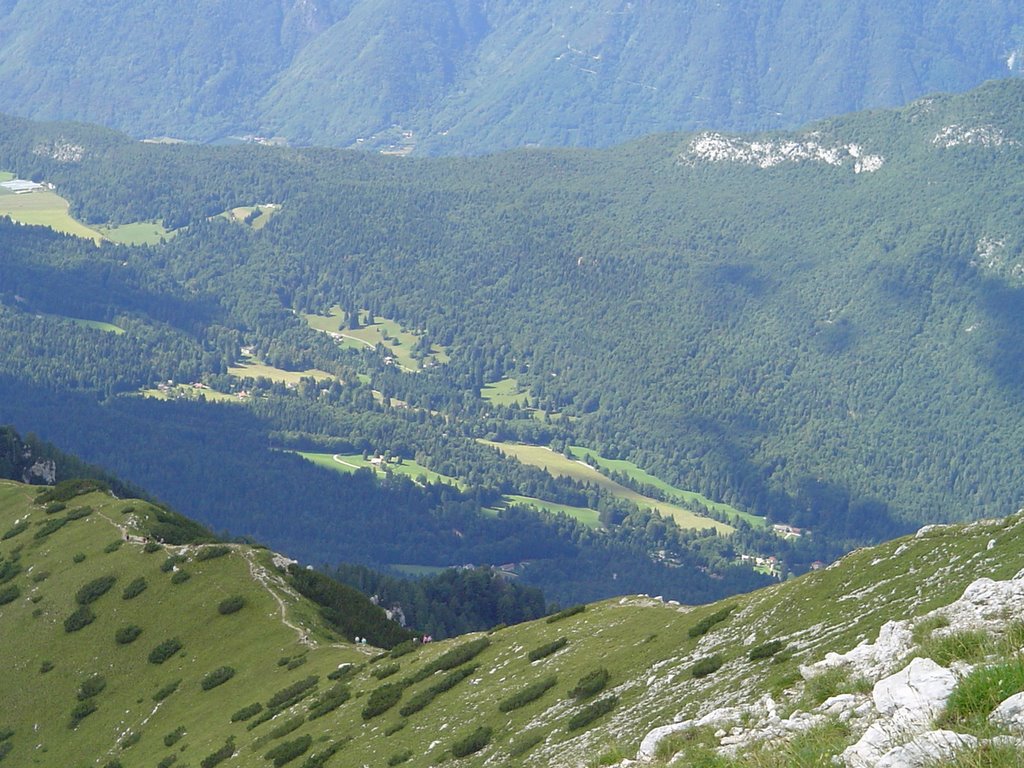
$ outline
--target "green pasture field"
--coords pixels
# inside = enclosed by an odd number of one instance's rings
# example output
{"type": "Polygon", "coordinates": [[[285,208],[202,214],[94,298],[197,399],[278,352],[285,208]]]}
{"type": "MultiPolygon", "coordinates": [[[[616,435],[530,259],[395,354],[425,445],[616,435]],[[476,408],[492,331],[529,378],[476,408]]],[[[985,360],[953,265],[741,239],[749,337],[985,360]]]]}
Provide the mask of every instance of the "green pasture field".
{"type": "MultiPolygon", "coordinates": [[[[408,371],[417,371],[420,367],[420,362],[412,356],[411,351],[421,336],[402,327],[398,321],[376,316],[374,324],[364,325],[355,330],[340,328],[345,315],[340,307],[336,306],[326,315],[303,314],[302,316],[311,328],[336,335],[337,341],[344,347],[358,349],[375,349],[380,343],[400,367],[408,371]]],[[[435,344],[426,361],[432,360],[437,364],[443,364],[449,361],[448,349],[435,344]]],[[[361,319],[365,319],[364,313],[360,311],[361,319]]]]}
{"type": "Polygon", "coordinates": [[[280,210],[280,205],[271,203],[248,206],[242,206],[236,207],[219,215],[219,217],[228,219],[237,223],[242,224],[246,223],[245,219],[257,210],[260,214],[248,224],[253,230],[261,230],[269,221],[272,216],[280,210]]]}
{"type": "Polygon", "coordinates": [[[657,509],[662,515],[673,518],[680,527],[701,529],[712,528],[725,535],[735,530],[725,523],[699,516],[682,507],[645,496],[610,479],[582,461],[570,459],[543,446],[496,442],[480,440],[484,443],[524,463],[544,469],[554,476],[564,476],[592,484],[609,492],[614,496],[631,502],[643,508],[657,509]]]}
{"type": "Polygon", "coordinates": [[[553,514],[564,514],[591,528],[602,528],[598,511],[589,508],[560,504],[532,497],[511,494],[507,494],[502,497],[510,504],[515,504],[532,508],[553,514]]]}
{"type": "Polygon", "coordinates": [[[309,369],[302,371],[288,371],[255,361],[242,361],[228,369],[228,374],[241,378],[248,377],[255,378],[264,377],[277,382],[296,384],[303,378],[312,377],[318,381],[331,380],[335,378],[331,373],[318,369],[309,369]]]}
{"type": "Polygon", "coordinates": [[[520,387],[516,378],[506,378],[496,382],[486,384],[481,391],[481,398],[498,406],[506,406],[516,403],[523,406],[528,400],[528,392],[520,387]]]}
{"type": "Polygon", "coordinates": [[[160,222],[136,222],[115,226],[101,226],[96,228],[105,238],[117,243],[129,245],[153,245],[175,236],[176,230],[166,230],[160,222]]]}
{"type": "Polygon", "coordinates": [[[163,391],[156,388],[146,388],[139,391],[141,395],[155,399],[164,400],[181,399],[198,400],[203,399],[209,402],[219,402],[236,403],[243,402],[238,395],[220,392],[212,389],[197,389],[185,384],[175,386],[168,391],[163,391]]]}
{"type": "Polygon", "coordinates": [[[125,330],[113,324],[101,321],[91,320],[60,315],[47,314],[42,317],[58,318],[69,321],[81,327],[113,333],[117,335],[125,334],[125,330]]]}
{"type": "MultiPolygon", "coordinates": [[[[319,466],[346,473],[351,473],[364,468],[372,469],[379,474],[384,474],[384,470],[363,458],[362,454],[337,454],[297,451],[297,454],[319,466]]],[[[429,482],[437,484],[460,485],[455,478],[435,472],[412,460],[405,459],[401,464],[393,462],[387,464],[389,470],[394,473],[408,476],[414,480],[422,476],[426,477],[429,482]]]]}
{"type": "MultiPolygon", "coordinates": [[[[12,180],[16,177],[14,173],[5,171],[0,171],[0,182],[4,182],[12,180]]],[[[1,191],[0,194],[9,194],[5,189],[2,193],[1,191]]]]}
{"type": "Polygon", "coordinates": [[[69,202],[51,190],[40,190],[20,195],[7,194],[0,196],[0,216],[9,216],[12,220],[29,225],[45,226],[59,232],[91,240],[98,244],[105,238],[102,234],[74,219],[69,213],[69,202]]]}
{"type": "Polygon", "coordinates": [[[767,524],[764,518],[741,510],[723,502],[716,502],[699,493],[677,488],[650,474],[633,463],[625,460],[614,460],[605,458],[592,449],[580,446],[569,446],[574,456],[581,458],[591,457],[602,468],[623,473],[639,484],[653,486],[675,500],[685,503],[699,503],[708,508],[734,518],[742,519],[756,527],[763,527],[767,524]]]}

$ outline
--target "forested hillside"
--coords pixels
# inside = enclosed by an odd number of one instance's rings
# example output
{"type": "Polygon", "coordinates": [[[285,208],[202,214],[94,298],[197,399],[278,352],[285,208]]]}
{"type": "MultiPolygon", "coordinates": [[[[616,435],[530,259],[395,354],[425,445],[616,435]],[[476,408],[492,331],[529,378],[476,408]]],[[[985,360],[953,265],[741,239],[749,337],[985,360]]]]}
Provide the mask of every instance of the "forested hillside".
{"type": "Polygon", "coordinates": [[[532,562],[523,575],[563,602],[633,589],[706,600],[762,579],[737,563],[740,555],[775,555],[795,570],[923,522],[1004,514],[1019,506],[1022,445],[1024,283],[1020,216],[1024,83],[1008,79],[961,96],[926,99],[899,111],[862,113],[775,135],[674,134],[600,151],[522,151],[475,159],[416,160],[321,150],[144,145],[100,129],[6,119],[0,127],[0,168],[55,184],[80,219],[94,225],[160,220],[168,236],[147,246],[100,245],[14,224],[0,224],[3,369],[0,419],[33,430],[153,491],[216,529],[249,534],[315,561],[435,565],[532,562]],[[813,534],[792,542],[733,519],[737,533],[687,532],[602,487],[494,452],[483,440],[589,450],[774,522],[810,528],[813,534]],[[318,468],[291,452],[340,457],[353,469],[373,455],[392,458],[353,474],[318,468]],[[545,516],[518,506],[522,497],[595,513],[590,529],[567,514],[545,516]],[[185,382],[194,397],[166,403],[135,396],[160,384],[174,397],[166,382],[185,382]],[[273,212],[265,222],[219,215],[263,205],[273,212]],[[113,324],[122,334],[81,326],[83,320],[113,324]],[[503,400],[487,393],[490,384],[518,393],[503,400]]]}
{"type": "Polygon", "coordinates": [[[246,4],[152,1],[142,10],[130,0],[114,0],[99,5],[78,0],[4,0],[0,5],[0,111],[42,119],[76,119],[117,127],[139,137],[168,136],[203,141],[258,134],[292,141],[421,153],[475,153],[532,144],[547,146],[603,146],[656,131],[708,128],[742,130],[793,127],[810,120],[862,108],[896,106],[932,91],[969,89],[985,80],[1019,73],[1024,65],[1024,16],[1018,2],[995,0],[981,4],[863,0],[828,6],[806,0],[694,2],[604,0],[572,5],[549,0],[473,2],[461,0],[257,0],[246,4]]]}

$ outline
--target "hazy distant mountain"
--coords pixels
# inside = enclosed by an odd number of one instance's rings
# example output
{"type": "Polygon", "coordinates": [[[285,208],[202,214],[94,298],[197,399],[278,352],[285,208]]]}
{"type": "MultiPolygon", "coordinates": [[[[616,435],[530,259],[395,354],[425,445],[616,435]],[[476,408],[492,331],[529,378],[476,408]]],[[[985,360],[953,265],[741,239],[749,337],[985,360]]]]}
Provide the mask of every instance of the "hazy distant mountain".
{"type": "Polygon", "coordinates": [[[796,126],[812,118],[858,109],[902,104],[926,92],[959,90],[1024,69],[1024,8],[1009,0],[891,4],[873,0],[824,5],[806,0],[691,2],[601,0],[576,6],[549,0],[473,2],[463,0],[255,0],[246,4],[156,0],[144,4],[118,0],[97,4],[74,0],[0,0],[0,110],[38,119],[73,119],[104,123],[140,136],[170,135],[203,141],[250,133],[284,136],[294,142],[381,147],[392,144],[419,152],[478,152],[520,145],[605,145],[655,131],[698,128],[755,129],[796,126]]]}

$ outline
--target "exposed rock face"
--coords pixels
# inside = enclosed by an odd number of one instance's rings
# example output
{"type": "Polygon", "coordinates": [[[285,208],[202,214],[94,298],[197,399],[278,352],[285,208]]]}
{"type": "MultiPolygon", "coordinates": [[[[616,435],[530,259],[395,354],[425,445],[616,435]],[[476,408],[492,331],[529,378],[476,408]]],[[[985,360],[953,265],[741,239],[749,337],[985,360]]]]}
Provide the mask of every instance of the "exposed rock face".
{"type": "Polygon", "coordinates": [[[697,136],[691,141],[688,151],[680,157],[680,162],[691,165],[701,162],[733,162],[752,165],[762,168],[770,168],[781,164],[808,161],[818,162],[837,167],[850,165],[855,173],[870,173],[879,170],[885,162],[880,155],[866,154],[859,144],[830,145],[822,143],[818,134],[811,134],[794,140],[781,140],[753,141],[711,132],[705,132],[697,136]]]}
{"type": "Polygon", "coordinates": [[[942,712],[959,679],[971,671],[971,665],[957,661],[950,670],[928,658],[916,657],[907,662],[915,647],[912,630],[915,623],[941,617],[948,625],[933,631],[937,636],[964,631],[1002,632],[1013,618],[1024,612],[1024,570],[1006,582],[982,578],[971,583],[958,600],[916,619],[886,622],[874,643],[865,641],[844,654],[830,653],[821,661],[799,668],[805,681],[837,667],[847,670],[851,679],[866,678],[874,683],[870,695],[847,693],[831,697],[809,712],[797,711],[782,719],[776,704],[768,695],[750,707],[717,709],[702,718],[655,728],[643,740],[637,755],[639,762],[653,759],[660,741],[672,733],[708,725],[715,727],[721,755],[735,755],[759,743],[782,741],[833,718],[849,724],[857,739],[832,761],[848,768],[922,768],[966,750],[974,750],[984,743],[1010,743],[1018,749],[1024,742],[1024,692],[1009,697],[991,714],[990,722],[1014,735],[982,741],[971,735],[933,728],[936,719],[942,712]]]}
{"type": "Polygon", "coordinates": [[[22,474],[22,482],[27,484],[40,483],[48,485],[52,485],[56,483],[56,462],[52,460],[44,460],[40,459],[35,461],[32,465],[26,468],[22,474]]]}

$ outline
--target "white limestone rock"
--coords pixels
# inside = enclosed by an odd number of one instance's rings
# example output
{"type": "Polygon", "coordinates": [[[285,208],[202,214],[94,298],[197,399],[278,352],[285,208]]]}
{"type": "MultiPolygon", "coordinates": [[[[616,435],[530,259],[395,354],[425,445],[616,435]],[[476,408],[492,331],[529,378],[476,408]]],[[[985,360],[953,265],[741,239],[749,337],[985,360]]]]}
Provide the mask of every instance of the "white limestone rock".
{"type": "Polygon", "coordinates": [[[958,679],[953,673],[930,659],[915,658],[904,669],[876,683],[872,693],[872,698],[879,713],[893,721],[897,727],[907,729],[928,724],[941,712],[958,679]]]}
{"type": "Polygon", "coordinates": [[[880,630],[877,640],[873,643],[865,641],[844,654],[829,652],[822,661],[809,665],[801,665],[800,672],[805,680],[837,667],[848,666],[853,677],[865,677],[875,680],[893,671],[901,658],[905,657],[913,647],[913,639],[909,621],[888,621],[880,630]]]}
{"type": "Polygon", "coordinates": [[[1000,704],[989,716],[989,721],[998,726],[1004,727],[1015,734],[1024,736],[1024,691],[1011,696],[1000,704]]]}
{"type": "Polygon", "coordinates": [[[922,733],[906,744],[897,747],[891,750],[878,761],[875,768],[925,768],[943,760],[951,759],[961,750],[976,750],[979,742],[976,737],[945,730],[936,730],[922,733]]]}

